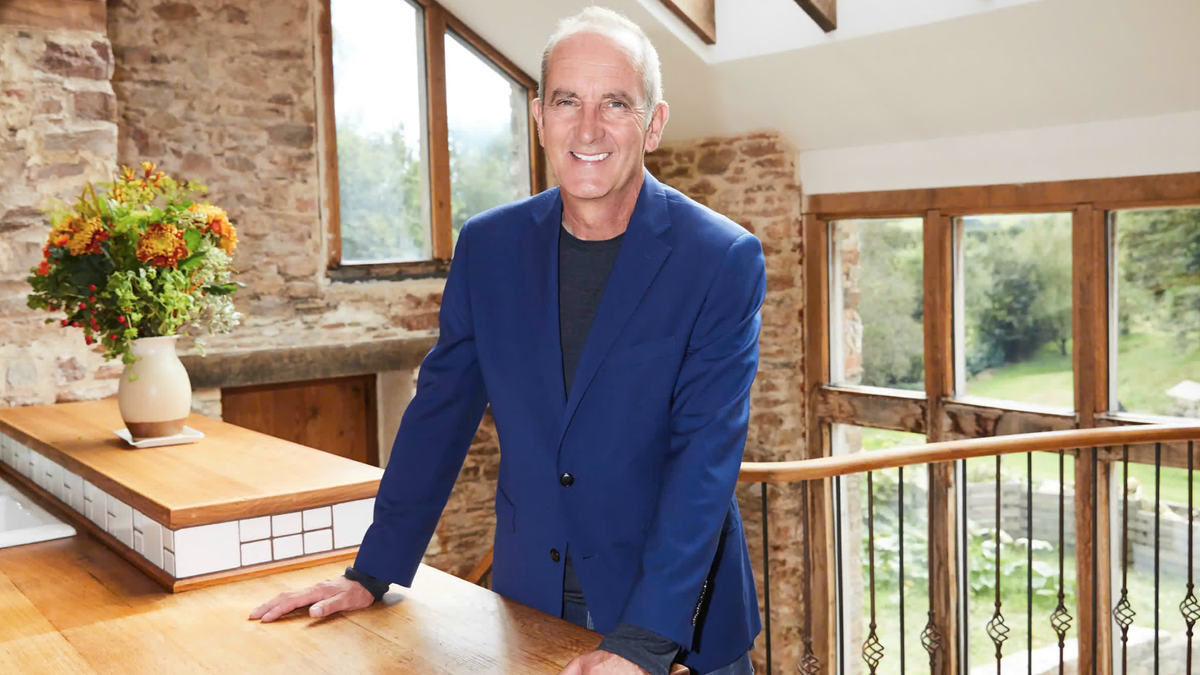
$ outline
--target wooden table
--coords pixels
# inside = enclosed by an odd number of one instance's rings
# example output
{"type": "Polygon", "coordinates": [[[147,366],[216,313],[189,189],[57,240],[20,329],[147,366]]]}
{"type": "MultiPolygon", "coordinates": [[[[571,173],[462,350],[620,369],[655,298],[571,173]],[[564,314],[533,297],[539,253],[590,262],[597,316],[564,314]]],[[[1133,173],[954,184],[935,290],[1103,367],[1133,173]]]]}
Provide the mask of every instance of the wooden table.
{"type": "Polygon", "coordinates": [[[577,654],[596,648],[601,636],[431,568],[422,566],[411,589],[396,587],[379,603],[362,611],[315,620],[300,612],[268,624],[246,619],[251,609],[279,592],[340,575],[342,564],[327,564],[172,595],[87,533],[66,539],[0,550],[0,672],[27,675],[70,673],[129,675],[279,673],[289,675],[383,673],[407,675],[520,674],[556,675],[577,654]]]}

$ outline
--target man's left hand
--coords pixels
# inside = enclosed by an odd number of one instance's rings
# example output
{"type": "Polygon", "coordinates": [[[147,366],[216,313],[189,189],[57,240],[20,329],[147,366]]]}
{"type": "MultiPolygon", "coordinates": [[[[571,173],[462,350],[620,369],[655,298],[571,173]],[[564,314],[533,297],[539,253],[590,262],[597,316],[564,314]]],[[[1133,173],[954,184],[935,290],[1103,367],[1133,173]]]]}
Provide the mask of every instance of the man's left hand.
{"type": "Polygon", "coordinates": [[[581,655],[572,660],[559,675],[648,675],[646,671],[629,661],[621,657],[606,651],[596,650],[581,655]]]}

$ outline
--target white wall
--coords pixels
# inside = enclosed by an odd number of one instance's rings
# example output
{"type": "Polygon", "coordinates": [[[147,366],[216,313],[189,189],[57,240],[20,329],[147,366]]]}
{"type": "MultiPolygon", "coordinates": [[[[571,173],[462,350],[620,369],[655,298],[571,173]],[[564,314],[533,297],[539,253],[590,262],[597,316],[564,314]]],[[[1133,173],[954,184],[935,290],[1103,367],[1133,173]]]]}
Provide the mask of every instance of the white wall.
{"type": "Polygon", "coordinates": [[[1131,119],[839,149],[806,151],[801,154],[800,165],[804,193],[813,194],[1016,183],[1160,174],[1200,171],[1200,111],[1131,119]]]}

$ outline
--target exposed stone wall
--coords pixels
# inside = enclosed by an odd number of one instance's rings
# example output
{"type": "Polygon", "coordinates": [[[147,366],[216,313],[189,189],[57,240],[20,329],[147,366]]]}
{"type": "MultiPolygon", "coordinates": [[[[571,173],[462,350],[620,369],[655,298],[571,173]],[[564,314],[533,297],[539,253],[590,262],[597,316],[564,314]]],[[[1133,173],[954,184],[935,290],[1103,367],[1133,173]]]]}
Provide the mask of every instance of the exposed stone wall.
{"type": "Polygon", "coordinates": [[[105,367],[102,358],[85,346],[81,330],[45,326],[45,313],[35,313],[25,306],[29,287],[25,279],[42,258],[42,249],[49,231],[40,209],[52,199],[71,199],[85,180],[104,180],[117,157],[116,102],[110,80],[113,70],[112,48],[104,33],[85,30],[62,30],[0,25],[0,171],[0,407],[69,401],[106,396],[115,392],[120,368],[105,367]]]}
{"type": "MultiPolygon", "coordinates": [[[[804,450],[803,349],[802,320],[803,300],[801,202],[797,151],[775,132],[765,132],[725,138],[712,138],[669,144],[647,157],[647,166],[657,178],[744,226],[761,240],[765,254],[768,288],[762,314],[759,370],[752,393],[750,427],[745,456],[746,461],[776,461],[800,459],[804,450]]],[[[768,489],[771,554],[771,588],[773,665],[778,672],[792,672],[798,663],[801,625],[801,503],[797,487],[785,484],[768,489]]],[[[752,559],[757,570],[760,603],[763,607],[761,485],[741,485],[738,494],[752,559]]],[[[759,671],[764,669],[765,639],[760,635],[754,660],[759,671]]]]}

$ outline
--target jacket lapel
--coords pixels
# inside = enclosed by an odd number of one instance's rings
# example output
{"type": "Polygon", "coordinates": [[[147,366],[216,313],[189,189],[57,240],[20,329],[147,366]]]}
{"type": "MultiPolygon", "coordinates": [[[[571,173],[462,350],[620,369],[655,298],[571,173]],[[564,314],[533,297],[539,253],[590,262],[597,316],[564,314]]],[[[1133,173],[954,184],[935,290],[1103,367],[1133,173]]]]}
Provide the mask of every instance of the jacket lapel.
{"type": "Polygon", "coordinates": [[[534,366],[546,392],[547,413],[550,420],[559,420],[564,412],[566,398],[562,364],[562,354],[559,324],[558,248],[562,206],[561,197],[555,188],[555,197],[548,201],[544,211],[534,214],[535,224],[527,232],[522,243],[525,260],[524,269],[530,271],[525,277],[525,295],[529,314],[527,324],[532,344],[534,366]]]}
{"type": "MultiPolygon", "coordinates": [[[[645,170],[644,182],[611,273],[584,346],[567,400],[559,441],[560,446],[576,410],[604,358],[645,294],[672,248],[659,237],[670,225],[662,186],[645,170]]],[[[556,274],[555,289],[554,326],[561,383],[561,343],[558,338],[557,278],[556,274]]],[[[555,245],[553,269],[557,272],[557,245],[555,245]]]]}

